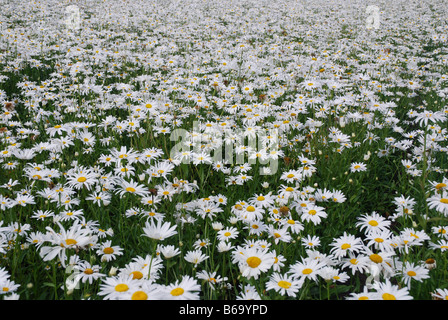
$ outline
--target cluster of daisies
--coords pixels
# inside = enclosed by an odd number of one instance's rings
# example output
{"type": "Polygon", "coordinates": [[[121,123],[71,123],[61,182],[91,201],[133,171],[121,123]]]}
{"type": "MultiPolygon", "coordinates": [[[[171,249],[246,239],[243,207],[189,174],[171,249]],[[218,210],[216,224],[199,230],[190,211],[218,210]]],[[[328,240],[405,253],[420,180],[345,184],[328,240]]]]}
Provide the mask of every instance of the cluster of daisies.
{"type": "MultiPolygon", "coordinates": [[[[41,266],[43,277],[68,296],[83,291],[85,299],[204,299],[209,298],[260,299],[284,297],[308,300],[311,286],[328,288],[366,278],[360,289],[344,292],[345,299],[413,299],[412,289],[426,281],[439,269],[437,260],[420,256],[420,250],[441,256],[448,249],[447,226],[443,224],[448,216],[448,181],[444,167],[448,151],[446,50],[447,31],[433,19],[435,15],[446,16],[446,6],[432,6],[433,0],[382,2],[380,29],[366,29],[367,12],[363,0],[317,1],[307,5],[298,1],[172,1],[162,4],[155,0],[109,1],[85,0],[72,3],[80,12],[80,25],[66,24],[67,5],[61,1],[29,2],[14,0],[2,5],[0,16],[0,211],[0,296],[19,300],[34,285],[24,282],[16,263],[20,257],[24,268],[41,266]],[[362,202],[352,202],[353,186],[367,180],[377,181],[368,175],[388,161],[394,161],[402,183],[409,187],[392,197],[393,214],[364,209],[362,202]],[[46,279],[53,267],[60,278],[46,279]]],[[[434,300],[448,298],[447,284],[441,283],[429,293],[434,300]]]]}

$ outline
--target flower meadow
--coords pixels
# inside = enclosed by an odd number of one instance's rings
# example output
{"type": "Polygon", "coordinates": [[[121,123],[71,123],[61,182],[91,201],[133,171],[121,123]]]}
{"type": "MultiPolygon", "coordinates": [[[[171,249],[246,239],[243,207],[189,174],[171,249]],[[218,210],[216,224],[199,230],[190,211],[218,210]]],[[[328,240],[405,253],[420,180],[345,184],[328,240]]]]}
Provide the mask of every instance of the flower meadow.
{"type": "Polygon", "coordinates": [[[361,300],[448,300],[448,48],[447,3],[443,0],[372,1],[350,0],[216,0],[77,0],[0,0],[0,297],[5,300],[361,300]]]}

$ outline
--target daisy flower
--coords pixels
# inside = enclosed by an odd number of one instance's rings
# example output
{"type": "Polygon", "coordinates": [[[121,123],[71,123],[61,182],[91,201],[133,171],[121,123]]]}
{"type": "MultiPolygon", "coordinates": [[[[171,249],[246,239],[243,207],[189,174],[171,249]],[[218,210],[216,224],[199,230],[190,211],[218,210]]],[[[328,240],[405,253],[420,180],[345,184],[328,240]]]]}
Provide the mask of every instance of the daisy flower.
{"type": "Polygon", "coordinates": [[[290,271],[294,278],[305,279],[309,279],[317,282],[317,277],[319,274],[319,270],[325,266],[326,264],[316,259],[302,258],[302,261],[297,262],[290,266],[290,271]]]}
{"type": "Polygon", "coordinates": [[[69,171],[66,176],[67,182],[69,186],[79,190],[85,187],[89,191],[95,183],[96,185],[97,179],[97,173],[95,173],[92,169],[81,167],[80,166],[79,168],[69,171]]]}
{"type": "Polygon", "coordinates": [[[400,288],[396,285],[391,284],[390,279],[385,279],[385,282],[381,282],[377,281],[372,284],[372,289],[376,290],[375,300],[413,300],[413,297],[409,294],[409,290],[406,288],[400,288]]]}
{"type": "Polygon", "coordinates": [[[166,300],[199,300],[199,295],[201,288],[200,284],[193,278],[187,275],[184,275],[181,280],[174,283],[161,288],[160,296],[159,299],[166,300]]]}
{"type": "Polygon", "coordinates": [[[152,300],[150,301],[158,300],[160,295],[161,287],[160,285],[155,283],[151,280],[145,280],[139,282],[138,286],[133,287],[126,291],[126,293],[120,296],[120,300],[152,300]]]}
{"type": "Polygon", "coordinates": [[[356,253],[360,251],[363,247],[363,243],[361,239],[349,234],[345,232],[341,237],[337,238],[330,244],[332,248],[330,251],[336,258],[340,258],[344,257],[349,253],[356,253]]]}
{"type": "Polygon", "coordinates": [[[243,277],[249,278],[253,278],[258,279],[260,274],[268,271],[273,265],[275,261],[275,256],[270,252],[264,249],[260,249],[256,247],[251,248],[245,247],[240,247],[232,252],[233,258],[233,262],[238,264],[243,277]]]}
{"type": "Polygon", "coordinates": [[[370,213],[372,214],[365,214],[358,218],[358,222],[354,225],[359,228],[360,231],[365,231],[366,234],[370,233],[371,231],[378,230],[384,231],[388,229],[391,223],[392,222],[383,217],[379,214],[375,212],[370,213]]]}
{"type": "Polygon", "coordinates": [[[174,257],[180,254],[181,253],[179,248],[177,248],[173,245],[162,245],[164,246],[160,246],[159,249],[160,253],[162,254],[165,259],[169,259],[174,257]]]}
{"type": "Polygon", "coordinates": [[[307,222],[311,221],[314,225],[319,225],[322,220],[323,219],[327,217],[327,213],[324,210],[325,208],[312,204],[304,208],[302,208],[300,217],[303,221],[307,222]]]}
{"type": "Polygon", "coordinates": [[[448,289],[437,288],[434,292],[431,293],[431,296],[436,300],[448,300],[448,289]]]}
{"type": "Polygon", "coordinates": [[[238,229],[234,227],[227,227],[227,228],[220,230],[217,233],[217,239],[220,241],[228,241],[232,239],[234,239],[238,237],[239,233],[238,229]]]}
{"type": "Polygon", "coordinates": [[[80,281],[83,283],[89,282],[87,283],[91,284],[96,280],[106,276],[105,274],[100,273],[100,266],[98,265],[91,265],[89,262],[85,261],[81,261],[77,263],[73,268],[79,272],[76,274],[75,281],[80,281]]]}
{"type": "Polygon", "coordinates": [[[355,172],[360,172],[365,171],[367,170],[367,166],[364,163],[360,162],[355,162],[350,165],[350,170],[352,173],[355,172]]]}
{"type": "Polygon", "coordinates": [[[401,275],[404,283],[410,290],[411,286],[411,283],[413,280],[421,282],[425,279],[429,279],[429,269],[428,269],[423,266],[417,265],[415,263],[406,261],[401,268],[397,266],[397,273],[401,275]]]}
{"type": "Polygon", "coordinates": [[[177,229],[177,225],[171,226],[170,222],[165,222],[164,224],[162,220],[156,221],[151,220],[150,222],[146,221],[145,223],[145,227],[143,229],[144,233],[143,236],[145,236],[155,240],[160,240],[162,241],[176,234],[177,234],[176,227],[177,229]]]}
{"type": "Polygon", "coordinates": [[[107,277],[102,280],[98,294],[98,295],[103,296],[103,300],[119,300],[124,298],[128,296],[129,290],[133,290],[138,288],[140,284],[139,280],[135,280],[131,275],[121,274],[113,277],[107,277]]]}
{"type": "Polygon", "coordinates": [[[241,292],[240,293],[236,298],[236,300],[262,300],[256,289],[253,285],[247,285],[243,288],[241,288],[241,292]]]}
{"type": "Polygon", "coordinates": [[[440,195],[440,193],[435,194],[427,199],[428,205],[430,209],[434,209],[439,212],[445,215],[446,216],[448,216],[448,192],[447,190],[443,190],[440,195]]]}
{"type": "Polygon", "coordinates": [[[303,244],[306,248],[311,249],[318,248],[320,245],[320,238],[317,236],[312,235],[308,235],[302,238],[301,237],[302,246],[303,244]]]}
{"type": "Polygon", "coordinates": [[[122,248],[118,246],[112,246],[112,240],[108,240],[101,244],[99,248],[96,252],[101,257],[101,261],[105,261],[108,262],[116,259],[117,256],[123,255],[122,248]]]}
{"type": "Polygon", "coordinates": [[[121,196],[123,196],[128,193],[131,194],[135,194],[142,197],[146,197],[149,195],[149,191],[147,187],[140,185],[136,182],[135,181],[131,181],[129,182],[123,179],[119,182],[118,186],[118,190],[116,192],[121,196]]]}
{"type": "Polygon", "coordinates": [[[362,274],[363,274],[370,271],[371,263],[369,257],[363,254],[355,254],[349,253],[347,257],[342,258],[340,262],[341,269],[348,268],[350,269],[353,275],[358,272],[362,274]]]}
{"type": "Polygon", "coordinates": [[[199,249],[195,250],[189,251],[185,254],[184,258],[187,262],[191,263],[195,266],[193,267],[197,267],[197,265],[209,258],[209,257],[202,253],[203,252],[199,249]]]}
{"type": "Polygon", "coordinates": [[[394,249],[391,245],[393,235],[391,231],[387,230],[382,231],[378,230],[375,231],[373,231],[366,235],[365,241],[367,241],[367,242],[366,246],[375,248],[376,250],[385,251],[389,251],[394,249]]]}
{"type": "Polygon", "coordinates": [[[217,276],[217,272],[210,272],[203,270],[201,271],[196,273],[196,278],[200,279],[198,280],[203,280],[207,282],[212,290],[215,290],[215,286],[222,282],[226,281],[229,279],[226,277],[217,276]]]}
{"type": "Polygon", "coordinates": [[[294,279],[291,275],[278,273],[279,272],[274,272],[270,277],[268,282],[266,284],[266,290],[274,290],[284,296],[286,295],[292,297],[296,297],[299,290],[302,286],[304,281],[303,279],[294,279]]]}

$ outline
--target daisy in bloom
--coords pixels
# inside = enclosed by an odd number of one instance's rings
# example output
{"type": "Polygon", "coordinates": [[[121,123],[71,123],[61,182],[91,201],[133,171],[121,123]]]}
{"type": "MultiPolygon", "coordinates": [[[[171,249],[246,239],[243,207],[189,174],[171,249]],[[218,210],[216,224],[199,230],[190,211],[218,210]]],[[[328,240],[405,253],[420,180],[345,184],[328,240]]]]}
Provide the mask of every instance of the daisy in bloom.
{"type": "Polygon", "coordinates": [[[126,267],[126,270],[131,271],[130,273],[134,278],[136,275],[141,276],[135,271],[139,271],[144,277],[149,279],[156,280],[160,278],[160,274],[164,266],[161,258],[158,251],[154,254],[156,255],[148,254],[145,257],[139,256],[133,258],[131,263],[126,267]]]}
{"type": "Polygon", "coordinates": [[[140,284],[139,280],[133,279],[131,275],[121,274],[116,276],[104,278],[101,283],[100,288],[98,295],[103,296],[103,300],[119,300],[126,296],[128,296],[129,290],[137,289],[140,284]]]}
{"type": "Polygon", "coordinates": [[[240,210],[236,210],[235,213],[241,220],[248,222],[256,220],[261,220],[263,217],[264,210],[260,207],[251,205],[244,205],[240,210]]]}
{"type": "Polygon", "coordinates": [[[448,289],[437,288],[434,292],[431,293],[431,296],[436,300],[448,300],[448,289]]]}
{"type": "Polygon", "coordinates": [[[375,281],[372,286],[372,289],[376,290],[375,295],[375,300],[413,300],[413,297],[409,293],[408,288],[400,288],[396,285],[391,284],[390,279],[385,279],[385,282],[375,281]]]}
{"type": "Polygon", "coordinates": [[[199,295],[201,288],[200,284],[198,284],[197,280],[187,275],[184,275],[181,280],[182,281],[177,281],[162,288],[161,289],[160,295],[159,299],[166,300],[199,300],[199,295]]]}
{"type": "Polygon", "coordinates": [[[255,194],[253,197],[249,198],[249,204],[251,205],[260,207],[265,208],[272,206],[274,203],[275,197],[273,197],[271,192],[268,194],[264,194],[266,195],[260,194],[255,194]]]}
{"type": "Polygon", "coordinates": [[[319,270],[325,266],[326,264],[316,259],[302,258],[302,261],[297,262],[290,266],[290,271],[294,278],[303,279],[308,279],[316,281],[319,274],[319,270]]]}
{"type": "Polygon", "coordinates": [[[371,267],[375,267],[385,274],[393,274],[394,270],[394,264],[393,257],[395,256],[395,252],[393,251],[381,251],[375,252],[370,249],[371,248],[365,247],[364,246],[363,253],[368,257],[370,261],[369,262],[371,267]]]}
{"type": "Polygon", "coordinates": [[[281,225],[292,233],[294,234],[298,234],[302,231],[304,230],[304,226],[298,221],[291,219],[284,219],[286,220],[281,220],[280,223],[281,225]]]}
{"type": "Polygon", "coordinates": [[[83,229],[78,220],[75,220],[73,225],[67,231],[60,223],[56,223],[59,227],[59,232],[54,231],[50,226],[45,228],[49,231],[44,236],[44,242],[49,242],[52,246],[46,246],[42,245],[40,249],[40,255],[45,262],[53,259],[57,256],[63,267],[65,267],[65,260],[67,259],[66,250],[75,249],[77,250],[82,249],[88,249],[92,236],[91,231],[87,229],[83,229]]]}
{"type": "Polygon", "coordinates": [[[364,163],[360,162],[355,162],[350,165],[350,171],[353,172],[360,172],[365,171],[367,170],[367,166],[364,163]]]}
{"type": "Polygon", "coordinates": [[[397,267],[396,269],[398,274],[400,274],[405,285],[410,289],[411,287],[411,283],[413,280],[421,282],[425,279],[429,279],[429,269],[425,268],[424,266],[416,265],[415,263],[406,261],[402,267],[397,267]]]}
{"type": "Polygon", "coordinates": [[[146,221],[145,226],[143,229],[144,233],[143,236],[145,236],[155,240],[161,240],[161,241],[174,235],[177,234],[176,227],[177,229],[177,225],[171,226],[172,225],[168,222],[163,223],[163,221],[159,220],[160,221],[155,221],[151,220],[150,222],[146,221]]]}
{"type": "Polygon", "coordinates": [[[341,259],[340,265],[342,269],[349,268],[354,276],[355,272],[359,272],[363,274],[370,271],[371,263],[369,257],[365,255],[361,254],[357,254],[357,255],[350,253],[349,252],[348,256],[341,259]]]}
{"type": "Polygon", "coordinates": [[[107,240],[107,241],[100,245],[98,251],[97,249],[96,253],[101,256],[101,261],[106,261],[108,262],[116,259],[116,257],[121,255],[123,254],[122,250],[123,250],[121,247],[117,246],[112,246],[112,242],[111,240],[107,240]]]}
{"type": "Polygon", "coordinates": [[[215,286],[219,284],[228,280],[228,278],[226,277],[217,276],[217,272],[210,272],[203,270],[201,271],[196,273],[196,278],[200,279],[198,280],[203,280],[207,282],[212,290],[215,290],[215,286]]]}
{"type": "Polygon", "coordinates": [[[128,193],[131,194],[135,194],[142,197],[147,197],[150,193],[147,187],[140,185],[134,181],[129,182],[123,179],[118,183],[118,188],[117,193],[121,196],[128,193]]]}
{"type": "Polygon", "coordinates": [[[366,246],[375,248],[376,250],[385,251],[389,251],[394,249],[391,245],[392,237],[393,236],[392,232],[388,230],[383,231],[375,230],[377,231],[373,231],[366,235],[365,241],[367,241],[367,242],[366,246]]]}
{"type": "Polygon", "coordinates": [[[429,242],[429,247],[435,250],[441,250],[441,252],[444,252],[448,250],[448,240],[442,239],[437,242],[429,242]]]}
{"type": "Polygon", "coordinates": [[[133,287],[128,290],[122,295],[120,296],[120,300],[149,300],[151,301],[158,300],[161,289],[160,285],[155,283],[151,280],[142,280],[144,281],[139,281],[138,285],[133,287]]]}
{"type": "Polygon", "coordinates": [[[443,177],[442,181],[429,181],[432,191],[437,192],[442,192],[448,190],[448,178],[443,177]]]}
{"type": "Polygon", "coordinates": [[[242,228],[250,230],[249,231],[249,234],[252,235],[260,235],[267,230],[267,227],[265,223],[261,220],[253,220],[255,221],[250,221],[246,223],[246,225],[242,228]]]}
{"type": "Polygon", "coordinates": [[[441,237],[446,238],[444,239],[448,238],[448,226],[433,226],[431,229],[433,234],[438,235],[441,237]]]}
{"type": "Polygon", "coordinates": [[[343,236],[335,239],[331,244],[332,248],[330,251],[335,257],[339,259],[346,256],[349,253],[357,253],[364,247],[362,240],[352,235],[350,235],[344,232],[343,236]]]}
{"type": "Polygon", "coordinates": [[[269,235],[273,238],[275,244],[277,244],[281,241],[282,242],[288,243],[291,242],[292,238],[286,228],[279,228],[281,229],[276,228],[272,225],[269,225],[267,231],[269,235]]]}
{"type": "Polygon", "coordinates": [[[217,234],[217,239],[220,241],[226,241],[237,238],[239,234],[239,233],[238,229],[234,227],[225,227],[227,228],[218,231],[217,234]]]}
{"type": "Polygon", "coordinates": [[[181,253],[179,248],[177,248],[173,245],[162,245],[164,246],[160,246],[159,249],[160,253],[162,254],[165,259],[169,259],[174,257],[180,254],[181,253]]]}
{"type": "Polygon", "coordinates": [[[17,284],[13,281],[9,279],[9,274],[8,277],[3,279],[0,279],[0,296],[3,295],[14,293],[15,293],[20,286],[20,284],[17,284]]]}
{"type": "Polygon", "coordinates": [[[322,277],[325,281],[334,282],[338,282],[343,283],[347,281],[350,277],[344,272],[339,271],[338,269],[330,266],[326,266],[322,268],[321,268],[319,272],[320,277],[322,277]]]}
{"type": "Polygon", "coordinates": [[[291,275],[285,274],[281,274],[275,271],[270,277],[270,278],[266,285],[266,290],[274,290],[284,296],[285,295],[292,297],[296,297],[299,290],[302,286],[304,281],[303,279],[294,279],[291,275]]]}
{"type": "Polygon", "coordinates": [[[434,209],[439,212],[445,215],[446,216],[448,216],[448,190],[444,190],[440,193],[442,194],[438,193],[433,195],[427,199],[428,205],[430,209],[434,209]]]}
{"type": "Polygon", "coordinates": [[[259,294],[254,286],[249,284],[244,287],[245,288],[240,288],[240,293],[236,298],[236,300],[246,300],[244,301],[251,300],[261,300],[261,298],[259,294]]]}
{"type": "Polygon", "coordinates": [[[320,238],[317,236],[312,235],[308,235],[302,238],[301,237],[302,246],[303,244],[306,248],[311,249],[318,248],[320,245],[320,238]]]}
{"type": "Polygon", "coordinates": [[[311,221],[313,224],[318,225],[322,220],[323,219],[327,217],[327,213],[324,210],[325,208],[312,204],[305,207],[307,208],[302,208],[300,218],[304,221],[306,222],[311,221]]]}
{"type": "Polygon", "coordinates": [[[391,223],[392,222],[383,217],[379,214],[375,212],[370,213],[372,214],[365,214],[358,218],[358,222],[356,223],[356,227],[358,227],[360,231],[365,231],[365,233],[370,233],[371,231],[378,230],[384,231],[388,229],[391,223]]]}
{"type": "Polygon", "coordinates": [[[87,283],[91,284],[96,280],[106,276],[105,274],[100,273],[100,266],[98,265],[91,265],[89,262],[85,261],[79,261],[73,268],[79,272],[75,277],[75,281],[80,281],[83,283],[89,282],[87,283]]]}
{"type": "Polygon", "coordinates": [[[85,187],[89,191],[95,183],[96,185],[97,179],[97,173],[96,173],[91,169],[89,168],[79,167],[77,168],[69,171],[66,176],[67,182],[69,186],[79,190],[85,187]]]}
{"type": "Polygon", "coordinates": [[[371,292],[366,288],[368,287],[364,287],[363,291],[359,293],[351,293],[347,298],[346,296],[346,300],[376,300],[376,294],[375,292],[371,292]]]}
{"type": "Polygon", "coordinates": [[[233,258],[233,262],[238,264],[243,277],[249,278],[253,278],[257,279],[261,273],[266,272],[272,267],[275,261],[275,257],[273,253],[268,251],[264,249],[260,249],[256,247],[239,247],[234,251],[232,252],[233,258]]]}
{"type": "Polygon", "coordinates": [[[209,258],[209,257],[202,253],[203,252],[199,249],[195,250],[189,251],[185,254],[184,258],[186,261],[191,263],[195,266],[193,267],[197,267],[197,265],[209,258]]]}

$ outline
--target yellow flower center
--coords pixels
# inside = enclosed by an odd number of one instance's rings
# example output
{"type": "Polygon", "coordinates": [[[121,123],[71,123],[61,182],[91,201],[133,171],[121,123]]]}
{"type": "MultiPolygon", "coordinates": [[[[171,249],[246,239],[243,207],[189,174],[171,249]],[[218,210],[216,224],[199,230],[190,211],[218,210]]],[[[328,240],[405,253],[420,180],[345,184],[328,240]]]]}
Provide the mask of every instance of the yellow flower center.
{"type": "Polygon", "coordinates": [[[128,192],[132,192],[132,193],[136,191],[135,189],[131,187],[127,187],[126,190],[128,192]]]}
{"type": "Polygon", "coordinates": [[[228,237],[232,234],[230,232],[226,232],[225,231],[224,236],[228,237]]]}
{"type": "Polygon", "coordinates": [[[311,215],[315,215],[317,212],[317,211],[312,209],[312,211],[311,209],[308,213],[311,215]]]}
{"type": "Polygon", "coordinates": [[[447,198],[443,198],[439,200],[441,201],[439,202],[446,204],[448,204],[448,199],[447,198]]]}
{"type": "Polygon", "coordinates": [[[93,274],[93,270],[90,268],[86,268],[84,271],[84,273],[89,275],[92,274],[93,274]]]}
{"type": "Polygon", "coordinates": [[[143,291],[137,291],[133,293],[131,297],[131,300],[146,300],[148,299],[148,295],[143,291]]]}
{"type": "Polygon", "coordinates": [[[265,198],[264,196],[258,196],[257,199],[258,201],[262,201],[266,199],[265,198]]]}
{"type": "Polygon", "coordinates": [[[351,245],[347,243],[344,243],[341,247],[341,249],[346,250],[352,247],[351,246],[351,245]]]}
{"type": "Polygon", "coordinates": [[[249,257],[246,261],[248,265],[252,268],[257,268],[261,263],[262,262],[261,259],[255,256],[251,256],[253,257],[249,257]]]}
{"type": "Polygon", "coordinates": [[[255,211],[255,207],[253,206],[248,206],[246,210],[249,212],[254,212],[255,211]]]}
{"type": "Polygon", "coordinates": [[[171,291],[171,295],[174,296],[179,296],[183,294],[184,293],[184,289],[179,287],[179,288],[174,289],[171,291]]]}
{"type": "Polygon", "coordinates": [[[444,183],[440,183],[435,186],[435,187],[438,191],[439,190],[448,186],[444,183]]]}
{"type": "Polygon", "coordinates": [[[128,285],[124,284],[119,284],[115,286],[115,291],[120,292],[124,292],[128,290],[129,289],[128,285]]]}
{"type": "Polygon", "coordinates": [[[378,222],[374,220],[370,220],[372,221],[369,221],[369,225],[373,226],[374,227],[378,226],[378,222]]]}
{"type": "Polygon", "coordinates": [[[385,241],[381,238],[376,238],[374,239],[377,243],[381,243],[385,241]]]}
{"type": "Polygon", "coordinates": [[[105,248],[103,249],[103,253],[107,254],[111,254],[114,253],[114,249],[110,247],[105,248]]]}
{"type": "Polygon", "coordinates": [[[278,282],[278,286],[285,289],[289,289],[291,287],[291,283],[287,281],[282,281],[284,280],[278,282]]]}
{"type": "Polygon", "coordinates": [[[73,245],[77,244],[77,241],[74,239],[66,239],[65,241],[67,245],[73,245]]]}
{"type": "Polygon", "coordinates": [[[78,182],[83,183],[88,179],[84,177],[79,177],[77,180],[78,182]]]}
{"type": "Polygon", "coordinates": [[[377,254],[374,254],[370,255],[371,262],[372,260],[375,263],[379,263],[383,262],[383,260],[381,256],[377,254]]]}
{"type": "Polygon", "coordinates": [[[393,295],[388,293],[384,293],[382,296],[383,300],[396,300],[396,297],[393,295]]]}
{"type": "Polygon", "coordinates": [[[131,273],[132,277],[133,275],[133,279],[137,279],[138,280],[143,278],[143,273],[139,271],[134,271],[132,272],[131,273]]]}
{"type": "Polygon", "coordinates": [[[413,277],[417,275],[416,272],[411,270],[412,271],[409,271],[407,272],[408,276],[409,276],[413,277]]]}
{"type": "Polygon", "coordinates": [[[306,274],[311,274],[313,270],[309,268],[305,268],[302,272],[302,274],[308,275],[306,274]]]}

